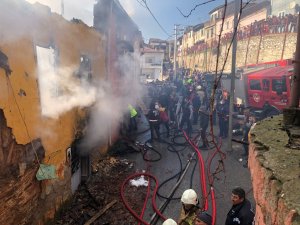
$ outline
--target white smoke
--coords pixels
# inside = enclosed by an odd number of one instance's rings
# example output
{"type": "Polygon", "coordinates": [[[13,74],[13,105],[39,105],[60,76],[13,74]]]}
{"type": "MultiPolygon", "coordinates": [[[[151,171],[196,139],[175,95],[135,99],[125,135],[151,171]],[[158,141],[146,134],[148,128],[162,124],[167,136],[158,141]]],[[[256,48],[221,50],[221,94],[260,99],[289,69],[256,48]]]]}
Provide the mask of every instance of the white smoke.
{"type": "Polygon", "coordinates": [[[63,113],[68,111],[76,107],[84,107],[89,106],[96,101],[96,97],[97,91],[95,87],[88,83],[86,79],[77,77],[76,73],[79,68],[79,65],[73,68],[72,67],[60,68],[56,68],[55,55],[55,50],[50,48],[45,48],[37,46],[36,47],[38,66],[38,77],[39,87],[41,102],[41,111],[42,115],[48,117],[56,119],[63,113]]]}
{"type": "Polygon", "coordinates": [[[98,93],[97,96],[97,100],[93,108],[90,119],[86,137],[83,144],[84,148],[89,148],[108,141],[108,135],[112,127],[119,126],[122,121],[126,118],[125,115],[129,114],[128,105],[129,104],[136,106],[139,101],[143,98],[145,91],[139,82],[139,73],[140,69],[139,60],[139,54],[135,53],[124,55],[118,59],[118,61],[115,65],[122,73],[121,78],[117,81],[119,85],[115,87],[106,82],[101,82],[101,85],[97,89],[98,93]]]}
{"type": "Polygon", "coordinates": [[[136,13],[136,5],[135,1],[125,0],[120,0],[120,2],[123,7],[127,13],[130,17],[134,16],[136,13]]]}
{"type": "Polygon", "coordinates": [[[74,18],[82,20],[83,22],[89,26],[93,26],[93,9],[95,2],[95,0],[25,0],[32,4],[37,2],[46,6],[50,7],[51,11],[60,14],[62,14],[64,18],[68,20],[72,20],[74,18]]]}
{"type": "Polygon", "coordinates": [[[62,0],[25,0],[28,2],[32,4],[36,3],[37,2],[43,5],[50,7],[51,11],[51,12],[55,12],[59,14],[61,13],[62,0]]]}
{"type": "Polygon", "coordinates": [[[145,92],[139,82],[139,73],[140,69],[139,54],[135,53],[129,53],[120,57],[114,66],[121,72],[121,76],[117,75],[116,83],[104,79],[98,80],[94,80],[93,85],[89,82],[83,79],[79,79],[75,74],[78,67],[70,68],[72,67],[57,69],[53,66],[55,64],[54,60],[55,54],[53,49],[43,48],[36,46],[37,52],[39,81],[42,115],[56,119],[61,115],[76,107],[86,107],[91,106],[91,113],[89,116],[89,122],[85,140],[84,139],[82,148],[88,149],[107,141],[109,137],[109,133],[118,132],[110,129],[117,128],[126,119],[129,114],[128,103],[136,107],[143,97],[145,92]]]}

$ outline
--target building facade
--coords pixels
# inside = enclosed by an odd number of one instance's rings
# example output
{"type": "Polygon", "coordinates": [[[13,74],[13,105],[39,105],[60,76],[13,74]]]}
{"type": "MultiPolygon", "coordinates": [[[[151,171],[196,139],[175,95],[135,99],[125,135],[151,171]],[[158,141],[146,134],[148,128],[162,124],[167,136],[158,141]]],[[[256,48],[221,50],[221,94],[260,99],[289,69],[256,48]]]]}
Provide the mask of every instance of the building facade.
{"type": "Polygon", "coordinates": [[[152,49],[148,47],[144,47],[141,51],[142,56],[141,57],[141,74],[140,81],[143,82],[151,82],[157,80],[163,80],[163,70],[164,52],[165,51],[161,50],[152,49]]]}
{"type": "Polygon", "coordinates": [[[272,15],[277,16],[286,16],[284,15],[290,14],[295,15],[293,14],[299,13],[300,9],[300,0],[287,0],[283,1],[279,0],[271,0],[272,14],[272,15]]]}
{"type": "Polygon", "coordinates": [[[45,221],[52,218],[62,203],[69,198],[80,182],[82,175],[86,176],[89,172],[88,157],[80,157],[77,141],[84,135],[87,122],[88,107],[94,103],[96,90],[92,84],[102,79],[105,72],[105,52],[103,46],[103,36],[94,29],[78,21],[68,22],[57,14],[52,14],[49,8],[38,4],[32,5],[24,1],[10,0],[4,0],[0,2],[1,13],[0,34],[1,38],[0,47],[0,163],[0,195],[1,202],[0,211],[0,224],[41,224],[45,221]]]}

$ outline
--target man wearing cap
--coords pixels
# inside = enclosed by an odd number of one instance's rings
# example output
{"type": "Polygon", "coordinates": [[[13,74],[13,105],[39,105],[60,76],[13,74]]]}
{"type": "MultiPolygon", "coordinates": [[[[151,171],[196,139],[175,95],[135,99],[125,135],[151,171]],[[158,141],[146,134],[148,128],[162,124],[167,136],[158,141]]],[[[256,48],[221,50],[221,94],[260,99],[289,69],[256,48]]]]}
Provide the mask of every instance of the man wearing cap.
{"type": "Polygon", "coordinates": [[[206,212],[199,212],[196,216],[194,223],[194,225],[212,225],[212,217],[206,212]]]}
{"type": "Polygon", "coordinates": [[[226,220],[225,225],[250,225],[254,224],[254,212],[253,214],[251,203],[245,197],[245,191],[241,187],[237,187],[232,190],[232,194],[231,198],[232,202],[232,207],[228,213],[227,216],[226,220]]]}

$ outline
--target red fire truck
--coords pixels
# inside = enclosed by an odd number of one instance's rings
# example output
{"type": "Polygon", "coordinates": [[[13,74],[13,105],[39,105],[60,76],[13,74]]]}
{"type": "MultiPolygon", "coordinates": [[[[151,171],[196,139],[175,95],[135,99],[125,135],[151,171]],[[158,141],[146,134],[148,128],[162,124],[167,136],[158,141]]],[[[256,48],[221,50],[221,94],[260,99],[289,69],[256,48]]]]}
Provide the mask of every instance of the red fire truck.
{"type": "MultiPolygon", "coordinates": [[[[250,72],[245,72],[245,71],[241,74],[240,79],[236,79],[235,88],[235,101],[236,105],[241,106],[249,107],[258,117],[263,118],[281,113],[282,110],[289,105],[291,93],[291,78],[293,71],[293,66],[283,62],[275,65],[269,64],[267,65],[272,68],[265,68],[258,70],[250,72]]],[[[222,80],[223,87],[229,90],[226,86],[228,86],[229,80],[222,80]]],[[[256,69],[260,67],[252,67],[256,69]]]]}

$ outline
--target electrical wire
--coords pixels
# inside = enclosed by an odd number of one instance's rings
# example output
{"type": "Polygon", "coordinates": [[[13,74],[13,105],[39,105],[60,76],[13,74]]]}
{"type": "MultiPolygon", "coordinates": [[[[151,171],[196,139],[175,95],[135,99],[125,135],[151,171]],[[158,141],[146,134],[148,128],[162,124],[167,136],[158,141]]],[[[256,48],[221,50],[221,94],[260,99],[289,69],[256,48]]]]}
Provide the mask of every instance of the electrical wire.
{"type": "Polygon", "coordinates": [[[18,103],[16,99],[15,93],[11,82],[8,76],[6,76],[7,81],[9,84],[12,90],[13,98],[18,110],[20,116],[25,128],[26,133],[30,141],[31,146],[34,152],[35,157],[39,166],[39,168],[44,176],[45,174],[45,173],[42,167],[41,168],[41,163],[38,156],[37,152],[33,144],[32,138],[31,137],[29,133],[28,127],[24,118],[22,114],[18,103]]]}
{"type": "Polygon", "coordinates": [[[183,14],[181,10],[177,7],[176,7],[180,13],[183,17],[188,18],[192,13],[194,11],[200,6],[210,3],[215,1],[217,0],[208,0],[208,1],[195,5],[193,9],[191,9],[189,13],[185,15],[186,14],[183,14]]]}
{"type": "Polygon", "coordinates": [[[143,8],[144,7],[145,7],[151,15],[161,29],[168,37],[169,38],[173,36],[169,34],[164,28],[155,16],[149,7],[146,0],[141,0],[137,2],[139,2],[139,3],[143,2],[144,4],[143,8]]]}

